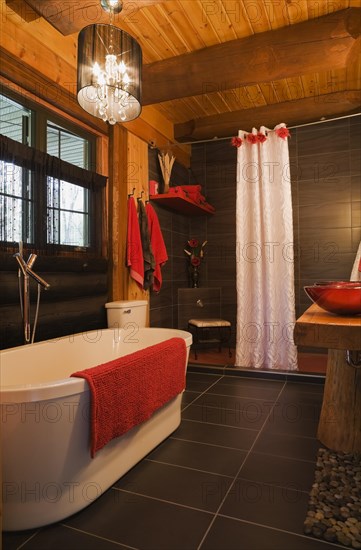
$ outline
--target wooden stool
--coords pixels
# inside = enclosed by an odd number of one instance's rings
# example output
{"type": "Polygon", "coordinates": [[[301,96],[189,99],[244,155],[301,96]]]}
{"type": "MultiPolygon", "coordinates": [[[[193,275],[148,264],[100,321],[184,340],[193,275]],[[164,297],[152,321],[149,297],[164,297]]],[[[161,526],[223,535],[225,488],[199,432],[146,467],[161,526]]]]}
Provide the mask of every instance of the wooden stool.
{"type": "Polygon", "coordinates": [[[223,319],[211,318],[207,318],[205,319],[190,319],[188,322],[188,329],[192,334],[194,338],[193,347],[195,355],[195,359],[197,359],[197,348],[203,345],[218,347],[220,353],[222,348],[222,343],[227,343],[229,350],[229,357],[233,356],[232,355],[230,347],[231,329],[231,322],[223,319]]]}

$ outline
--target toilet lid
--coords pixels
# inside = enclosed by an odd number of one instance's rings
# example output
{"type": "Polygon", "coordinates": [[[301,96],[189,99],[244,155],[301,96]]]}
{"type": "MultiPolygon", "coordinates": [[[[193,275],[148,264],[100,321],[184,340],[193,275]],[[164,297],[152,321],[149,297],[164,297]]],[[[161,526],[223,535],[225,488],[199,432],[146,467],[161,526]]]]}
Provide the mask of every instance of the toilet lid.
{"type": "Polygon", "coordinates": [[[120,300],[118,301],[110,302],[105,304],[105,308],[119,309],[123,308],[136,307],[142,307],[148,304],[146,300],[120,300]]]}

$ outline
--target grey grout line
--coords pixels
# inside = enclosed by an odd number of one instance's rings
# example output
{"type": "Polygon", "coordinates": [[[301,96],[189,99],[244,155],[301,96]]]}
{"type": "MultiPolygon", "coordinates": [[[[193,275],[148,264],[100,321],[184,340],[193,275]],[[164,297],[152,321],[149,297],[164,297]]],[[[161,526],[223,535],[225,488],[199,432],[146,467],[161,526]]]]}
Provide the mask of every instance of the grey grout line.
{"type": "Polygon", "coordinates": [[[127,490],[122,488],[113,487],[110,489],[114,490],[132,495],[132,494],[144,498],[176,506],[187,509],[212,515],[215,513],[209,510],[203,509],[180,503],[145,494],[127,490]]]}
{"type": "Polygon", "coordinates": [[[201,473],[209,474],[227,478],[229,479],[233,479],[233,475],[222,474],[220,473],[207,470],[202,470],[198,468],[195,468],[178,464],[156,460],[148,458],[144,458],[145,461],[160,464],[170,466],[175,468],[179,468],[194,471],[201,473]]]}
{"type": "Polygon", "coordinates": [[[201,445],[205,445],[214,447],[222,449],[222,448],[230,450],[238,451],[243,452],[248,452],[248,449],[246,449],[234,447],[223,445],[213,443],[209,443],[201,441],[196,441],[188,439],[186,439],[178,437],[170,436],[169,439],[181,441],[201,445]]]}
{"type": "MultiPolygon", "coordinates": [[[[262,455],[267,456],[283,459],[291,460],[315,464],[315,460],[309,460],[301,458],[297,458],[285,455],[279,455],[271,453],[266,453],[258,451],[254,451],[254,454],[262,455]]],[[[315,439],[317,438],[313,438],[311,439],[315,439]]],[[[284,435],[289,435],[287,434],[286,434],[284,435]]]]}
{"type": "MultiPolygon", "coordinates": [[[[176,468],[184,469],[206,474],[209,474],[234,480],[234,475],[230,474],[229,475],[216,472],[208,470],[204,470],[200,469],[173,463],[147,458],[143,459],[148,462],[169,466],[176,468]]],[[[309,494],[309,492],[302,489],[290,487],[286,485],[278,484],[273,483],[264,481],[257,481],[244,477],[240,476],[236,479],[248,481],[269,487],[284,488],[292,492],[302,493],[309,494]]],[[[239,469],[236,471],[239,472],[239,469]]],[[[247,452],[248,451],[242,451],[247,452]]]]}
{"type": "Polygon", "coordinates": [[[212,387],[222,378],[222,375],[220,375],[217,380],[213,382],[210,386],[207,387],[207,389],[200,393],[198,397],[195,400],[188,404],[183,408],[182,408],[181,412],[185,411],[187,408],[203,395],[212,387]]]}
{"type": "MultiPolygon", "coordinates": [[[[211,522],[203,536],[202,540],[198,546],[197,550],[201,550],[202,545],[211,529],[223,505],[234,485],[243,467],[256,443],[259,438],[266,423],[274,407],[274,405],[270,411],[265,420],[262,426],[259,430],[257,435],[244,459],[241,464],[236,474],[232,483],[227,491],[224,496],[211,522]]],[[[286,386],[287,381],[284,381],[284,383],[278,394],[276,401],[278,400],[286,386]]]]}
{"type": "Polygon", "coordinates": [[[70,529],[77,532],[91,536],[104,541],[112,543],[123,548],[127,548],[130,550],[138,550],[136,547],[128,545],[124,543],[121,543],[112,539],[95,534],[66,524],[64,523],[59,523],[64,527],[70,529]]]}
{"type": "Polygon", "coordinates": [[[285,489],[290,492],[301,493],[305,493],[303,494],[309,495],[309,491],[304,490],[297,487],[288,486],[287,484],[283,485],[281,484],[263,481],[258,481],[244,477],[240,475],[237,479],[237,480],[248,481],[246,482],[251,482],[252,484],[263,485],[267,487],[279,488],[280,489],[285,489]]]}
{"type": "Polygon", "coordinates": [[[29,536],[29,538],[18,546],[17,545],[16,550],[20,550],[22,548],[31,540],[39,533],[41,529],[40,529],[36,531],[36,532],[29,536]]]}
{"type": "Polygon", "coordinates": [[[200,424],[204,424],[226,428],[231,428],[239,430],[255,431],[257,432],[260,430],[256,428],[239,427],[230,425],[204,421],[200,420],[196,420],[184,418],[182,421],[192,422],[200,424]]]}
{"type": "Polygon", "coordinates": [[[291,531],[259,523],[253,522],[248,520],[242,519],[224,514],[218,514],[220,517],[236,521],[240,523],[244,523],[258,527],[260,527],[294,536],[305,539],[308,541],[312,540],[316,542],[334,546],[336,548],[341,548],[345,549],[345,546],[334,543],[329,542],[322,539],[314,538],[310,538],[309,536],[291,531]]]}
{"type": "MultiPolygon", "coordinates": [[[[266,401],[265,398],[262,398],[251,396],[233,395],[221,393],[211,392],[206,391],[206,395],[211,397],[212,396],[225,397],[230,398],[247,400],[252,401],[259,401],[263,402],[266,401]]],[[[268,400],[272,403],[276,401],[277,397],[268,398],[270,399],[268,400]]]]}

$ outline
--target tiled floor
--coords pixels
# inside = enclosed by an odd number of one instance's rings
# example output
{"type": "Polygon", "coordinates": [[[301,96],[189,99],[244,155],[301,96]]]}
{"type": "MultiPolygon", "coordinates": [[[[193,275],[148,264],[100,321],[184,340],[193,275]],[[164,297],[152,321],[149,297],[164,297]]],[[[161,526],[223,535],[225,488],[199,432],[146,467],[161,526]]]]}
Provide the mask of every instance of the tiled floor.
{"type": "Polygon", "coordinates": [[[322,384],[292,381],[237,377],[191,372],[187,375],[187,389],[184,395],[183,419],[180,428],[88,508],[56,525],[28,532],[3,534],[4,550],[22,549],[27,550],[118,550],[122,548],[152,550],[330,550],[342,547],[306,537],[301,532],[307,508],[308,492],[313,482],[315,456],[320,445],[315,436],[323,389],[322,384]]]}

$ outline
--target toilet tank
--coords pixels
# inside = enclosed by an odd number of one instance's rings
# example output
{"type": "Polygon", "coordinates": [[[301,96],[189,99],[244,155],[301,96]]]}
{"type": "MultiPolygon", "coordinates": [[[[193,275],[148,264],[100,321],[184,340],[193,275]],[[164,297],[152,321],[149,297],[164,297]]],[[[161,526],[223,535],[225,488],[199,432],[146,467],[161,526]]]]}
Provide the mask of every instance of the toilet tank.
{"type": "Polygon", "coordinates": [[[131,300],[133,301],[124,300],[106,303],[105,305],[107,312],[107,323],[109,328],[123,328],[128,323],[135,323],[140,329],[146,326],[147,300],[131,300]]]}

